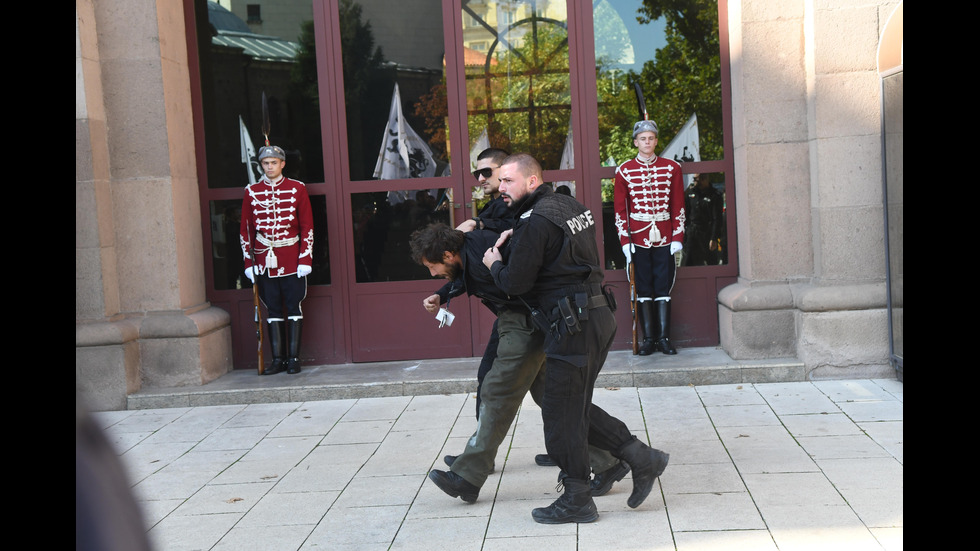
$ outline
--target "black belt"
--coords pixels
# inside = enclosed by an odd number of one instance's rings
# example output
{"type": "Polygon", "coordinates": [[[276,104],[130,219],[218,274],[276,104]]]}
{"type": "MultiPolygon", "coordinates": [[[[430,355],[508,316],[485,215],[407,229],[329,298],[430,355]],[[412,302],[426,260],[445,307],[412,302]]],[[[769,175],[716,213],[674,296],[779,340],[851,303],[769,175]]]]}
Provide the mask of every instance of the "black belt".
{"type": "Polygon", "coordinates": [[[597,295],[595,296],[590,296],[588,300],[588,308],[591,309],[599,308],[608,305],[608,301],[605,295],[597,295]]]}

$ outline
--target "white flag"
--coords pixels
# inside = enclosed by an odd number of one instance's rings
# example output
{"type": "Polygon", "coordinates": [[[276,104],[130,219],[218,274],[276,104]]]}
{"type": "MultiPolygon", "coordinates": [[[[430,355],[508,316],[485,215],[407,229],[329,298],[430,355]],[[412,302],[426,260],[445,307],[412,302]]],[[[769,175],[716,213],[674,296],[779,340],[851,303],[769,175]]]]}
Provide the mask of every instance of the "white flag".
{"type": "MultiPolygon", "coordinates": [[[[660,156],[674,160],[680,163],[689,162],[696,162],[701,160],[699,150],[699,135],[696,114],[692,114],[690,118],[667,146],[661,153],[660,156]]],[[[693,180],[694,174],[687,174],[684,176],[685,182],[685,188],[689,187],[693,180]]]]}
{"type": "Polygon", "coordinates": [[[422,138],[414,131],[403,117],[399,89],[397,84],[395,84],[388,122],[385,129],[381,148],[374,172],[374,177],[382,180],[411,178],[430,177],[435,175],[436,164],[431,150],[422,138]]]}
{"type": "Polygon", "coordinates": [[[659,155],[679,162],[693,162],[700,161],[699,146],[699,135],[696,114],[692,114],[690,118],[667,146],[663,150],[659,155]]]}
{"type": "Polygon", "coordinates": [[[490,147],[487,130],[485,127],[484,129],[471,148],[470,154],[471,172],[476,170],[477,158],[479,154],[490,147]]]}
{"type": "Polygon", "coordinates": [[[256,173],[260,179],[262,175],[261,167],[256,157],[257,154],[246,127],[240,115],[239,119],[240,123],[240,135],[241,163],[246,164],[249,180],[249,185],[256,183],[256,173]]]}
{"type": "MultiPolygon", "coordinates": [[[[574,168],[574,155],[571,123],[569,123],[569,128],[564,146],[559,168],[562,170],[574,168]]],[[[562,181],[558,182],[554,182],[553,186],[556,191],[562,186],[567,186],[572,197],[575,197],[575,183],[572,181],[562,181]]]]}

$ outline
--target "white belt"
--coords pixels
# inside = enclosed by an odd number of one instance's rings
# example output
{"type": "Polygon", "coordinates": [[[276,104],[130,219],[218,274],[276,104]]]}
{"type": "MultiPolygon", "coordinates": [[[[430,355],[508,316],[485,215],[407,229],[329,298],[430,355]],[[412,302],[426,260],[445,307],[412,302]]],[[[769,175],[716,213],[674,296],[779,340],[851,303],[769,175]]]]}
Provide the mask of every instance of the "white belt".
{"type": "Polygon", "coordinates": [[[272,240],[267,238],[261,234],[256,234],[256,240],[261,244],[272,247],[281,247],[290,246],[295,244],[299,242],[299,238],[298,236],[285,239],[276,240],[272,240]]]}
{"type": "Polygon", "coordinates": [[[665,212],[652,213],[654,214],[646,213],[631,213],[629,218],[639,221],[647,222],[654,221],[665,221],[669,220],[669,213],[665,212]]]}

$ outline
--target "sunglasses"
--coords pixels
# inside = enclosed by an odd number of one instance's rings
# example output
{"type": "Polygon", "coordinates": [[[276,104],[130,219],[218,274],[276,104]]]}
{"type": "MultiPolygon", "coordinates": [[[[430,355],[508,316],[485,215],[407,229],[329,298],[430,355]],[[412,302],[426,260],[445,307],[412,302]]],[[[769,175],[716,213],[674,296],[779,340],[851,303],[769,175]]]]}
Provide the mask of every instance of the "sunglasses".
{"type": "Polygon", "coordinates": [[[472,172],[473,176],[478,179],[481,176],[486,179],[488,179],[492,176],[493,170],[497,167],[484,167],[486,168],[479,169],[472,172]]]}

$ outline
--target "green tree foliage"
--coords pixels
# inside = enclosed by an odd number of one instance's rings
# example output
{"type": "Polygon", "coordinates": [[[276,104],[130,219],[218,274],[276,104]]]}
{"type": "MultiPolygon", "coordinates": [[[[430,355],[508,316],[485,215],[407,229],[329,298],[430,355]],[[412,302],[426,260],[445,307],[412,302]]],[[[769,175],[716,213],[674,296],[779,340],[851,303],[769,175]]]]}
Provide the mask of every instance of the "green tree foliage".
{"type": "Polygon", "coordinates": [[[350,161],[351,180],[371,179],[376,159],[372,152],[376,152],[381,142],[380,129],[384,129],[388,116],[394,84],[394,74],[385,67],[385,59],[381,48],[376,46],[370,22],[362,22],[362,8],[352,0],[341,0],[339,4],[340,28],[344,85],[350,161]],[[374,134],[366,135],[363,129],[379,129],[374,134]]]}
{"type": "Polygon", "coordinates": [[[640,116],[632,86],[634,82],[640,84],[650,118],[656,121],[660,129],[658,150],[666,147],[692,114],[697,114],[702,160],[724,158],[723,143],[720,48],[719,44],[717,0],[644,0],[638,9],[637,20],[645,25],[656,19],[664,19],[666,45],[655,53],[654,60],[645,62],[640,72],[617,73],[610,59],[597,59],[598,96],[601,104],[599,125],[602,146],[600,154],[602,161],[611,158],[619,163],[636,153],[631,138],[632,123],[640,116]]]}
{"type": "Polygon", "coordinates": [[[665,19],[667,45],[656,52],[655,63],[647,62],[638,78],[647,96],[648,111],[655,116],[661,130],[660,147],[665,147],[692,114],[697,114],[701,145],[701,159],[724,159],[722,118],[721,73],[717,0],[645,0],[639,10],[638,20],[642,23],[661,18],[665,19]]]}

